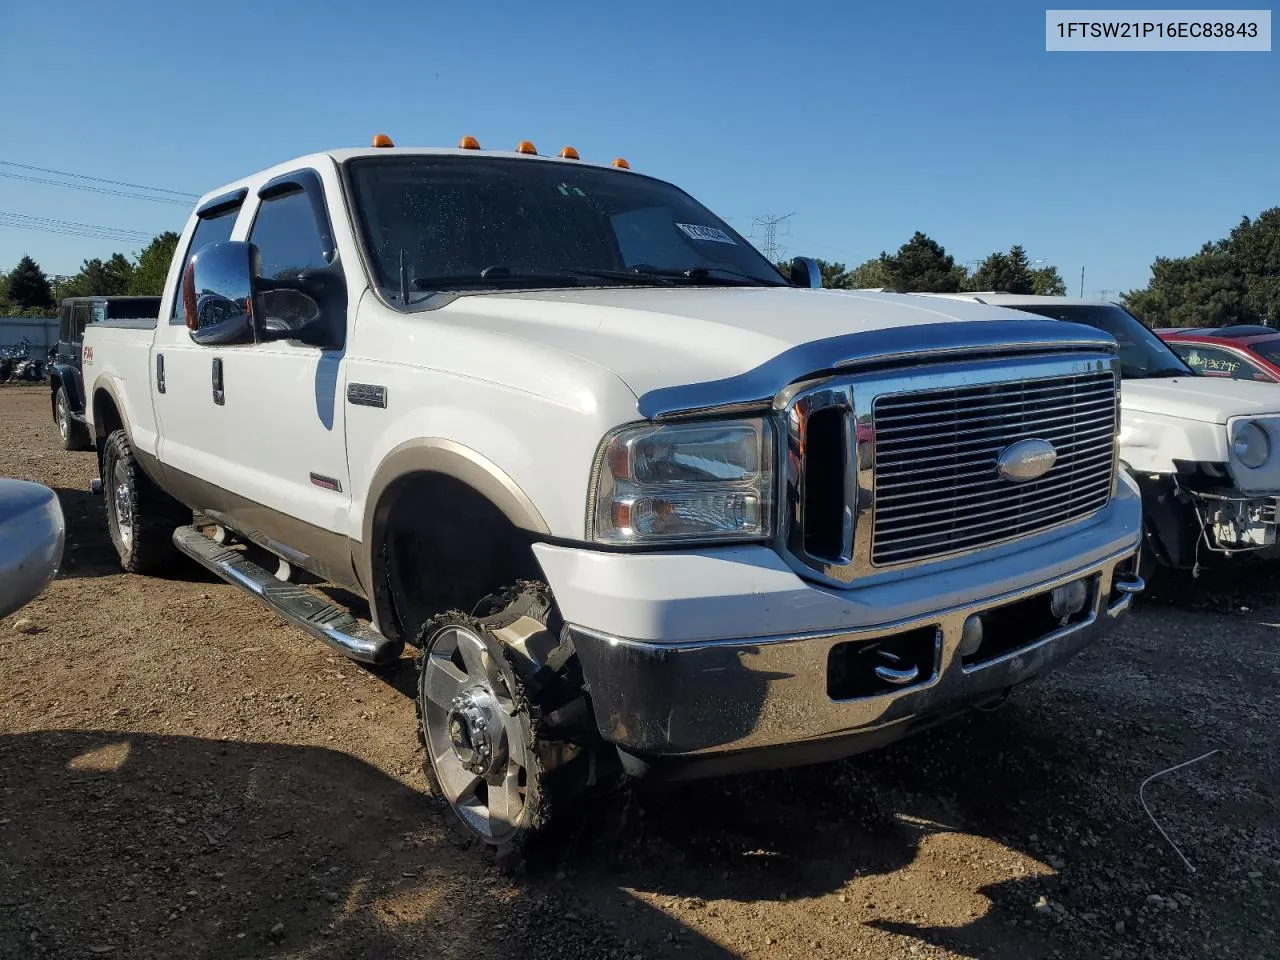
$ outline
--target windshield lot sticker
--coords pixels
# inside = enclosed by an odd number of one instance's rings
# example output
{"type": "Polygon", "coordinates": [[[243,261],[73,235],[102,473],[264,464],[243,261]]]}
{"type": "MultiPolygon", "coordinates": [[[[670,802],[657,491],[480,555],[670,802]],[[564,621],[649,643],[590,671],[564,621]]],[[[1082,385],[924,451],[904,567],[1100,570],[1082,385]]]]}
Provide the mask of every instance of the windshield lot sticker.
{"type": "Polygon", "coordinates": [[[715,227],[700,225],[680,223],[674,224],[687,235],[696,240],[736,245],[736,241],[724,231],[715,227]]]}
{"type": "Polygon", "coordinates": [[[1206,356],[1192,349],[1187,356],[1187,362],[1189,366],[1219,373],[1233,374],[1240,368],[1240,362],[1206,356]]]}

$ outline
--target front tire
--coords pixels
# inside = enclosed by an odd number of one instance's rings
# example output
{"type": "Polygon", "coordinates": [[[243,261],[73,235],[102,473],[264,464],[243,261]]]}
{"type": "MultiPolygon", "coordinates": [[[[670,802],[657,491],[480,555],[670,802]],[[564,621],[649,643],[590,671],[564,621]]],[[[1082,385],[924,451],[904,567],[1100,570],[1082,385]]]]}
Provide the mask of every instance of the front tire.
{"type": "Polygon", "coordinates": [[[429,620],[422,630],[417,704],[420,736],[425,752],[424,773],[433,794],[448,804],[467,831],[503,854],[514,853],[551,821],[552,812],[584,790],[592,770],[590,755],[597,741],[576,656],[546,584],[524,582],[486,598],[477,608],[479,617],[452,611],[429,620]]]}
{"type": "Polygon", "coordinates": [[[190,522],[191,514],[160,488],[143,472],[134,456],[125,430],[119,429],[110,434],[105,443],[103,458],[103,487],[106,503],[109,532],[124,571],[135,573],[145,573],[156,569],[178,555],[171,538],[177,526],[190,522]]]}
{"type": "Polygon", "coordinates": [[[89,450],[92,446],[91,438],[86,425],[72,416],[69,400],[64,387],[59,386],[54,399],[55,420],[61,437],[63,449],[69,451],[89,450]]]}

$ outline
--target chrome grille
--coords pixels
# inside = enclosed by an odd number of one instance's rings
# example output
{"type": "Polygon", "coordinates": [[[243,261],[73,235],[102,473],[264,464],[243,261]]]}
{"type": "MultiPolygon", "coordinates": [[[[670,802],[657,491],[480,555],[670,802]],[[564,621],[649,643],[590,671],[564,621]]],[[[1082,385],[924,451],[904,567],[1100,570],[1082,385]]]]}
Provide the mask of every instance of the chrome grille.
{"type": "Polygon", "coordinates": [[[876,567],[913,562],[960,552],[1027,535],[1089,516],[1106,505],[1112,494],[1117,393],[1114,372],[1094,369],[1068,375],[880,396],[874,401],[874,496],[871,561],[876,567]],[[1027,437],[1049,441],[1057,450],[1057,461],[1042,478],[1017,484],[998,475],[996,464],[1002,450],[1027,437]]]}

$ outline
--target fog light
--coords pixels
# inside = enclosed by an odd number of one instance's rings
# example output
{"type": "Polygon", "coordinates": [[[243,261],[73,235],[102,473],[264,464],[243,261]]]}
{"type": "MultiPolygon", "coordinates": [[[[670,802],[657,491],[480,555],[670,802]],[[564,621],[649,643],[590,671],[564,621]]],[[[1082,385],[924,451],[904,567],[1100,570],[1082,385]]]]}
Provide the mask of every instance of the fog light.
{"type": "Polygon", "coordinates": [[[1087,602],[1088,596],[1087,583],[1083,580],[1079,580],[1054,588],[1050,595],[1050,608],[1052,616],[1056,619],[1063,621],[1082,610],[1087,602]]]}
{"type": "Polygon", "coordinates": [[[960,646],[960,653],[962,657],[969,657],[976,653],[982,644],[984,629],[981,615],[974,614],[966,618],[963,625],[960,646]]]}

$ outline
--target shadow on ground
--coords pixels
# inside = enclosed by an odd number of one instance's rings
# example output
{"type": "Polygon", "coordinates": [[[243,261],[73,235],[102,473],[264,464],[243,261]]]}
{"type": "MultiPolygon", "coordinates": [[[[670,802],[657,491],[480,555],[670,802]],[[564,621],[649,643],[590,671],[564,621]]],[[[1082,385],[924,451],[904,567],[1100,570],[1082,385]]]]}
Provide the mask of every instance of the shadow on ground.
{"type": "Polygon", "coordinates": [[[592,912],[577,905],[572,887],[547,878],[513,883],[455,831],[423,795],[348,755],[322,749],[107,732],[41,732],[0,738],[0,957],[81,956],[220,958],[286,953],[310,957],[401,956],[452,958],[493,956],[503,943],[518,942],[520,957],[652,957],[660,944],[682,943],[687,956],[728,957],[728,953],[615,888],[607,910],[592,912]]]}
{"type": "MultiPolygon", "coordinates": [[[[84,490],[56,486],[55,491],[62,507],[66,529],[64,554],[58,575],[58,579],[81,579],[122,574],[122,569],[108,530],[104,498],[84,490]]],[[[181,554],[176,554],[173,564],[150,575],[164,579],[199,582],[214,582],[216,577],[181,554]]]]}

